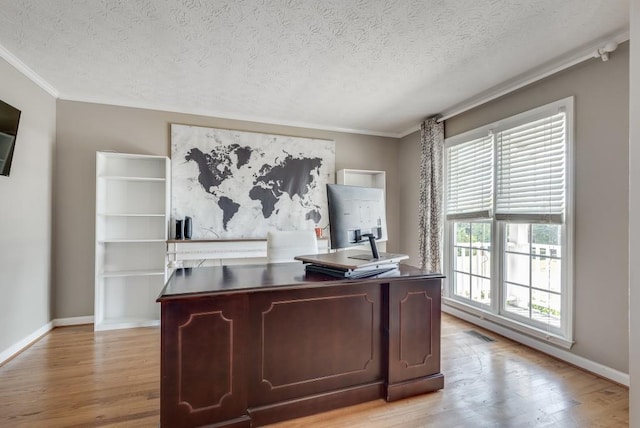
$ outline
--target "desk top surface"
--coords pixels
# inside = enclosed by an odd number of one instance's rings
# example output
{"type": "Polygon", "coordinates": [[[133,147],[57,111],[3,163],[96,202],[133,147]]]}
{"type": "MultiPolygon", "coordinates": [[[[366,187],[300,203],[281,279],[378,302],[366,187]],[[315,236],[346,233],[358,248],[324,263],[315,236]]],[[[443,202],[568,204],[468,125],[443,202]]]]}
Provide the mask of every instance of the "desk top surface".
{"type": "Polygon", "coordinates": [[[442,274],[429,272],[401,263],[399,269],[368,278],[352,280],[335,278],[327,275],[306,272],[303,264],[299,262],[286,263],[220,266],[176,269],[165,286],[157,300],[159,302],[181,298],[220,294],[227,294],[239,292],[253,292],[289,288],[311,288],[321,286],[343,285],[356,283],[361,284],[369,282],[378,283],[396,279],[444,278],[442,274]]]}

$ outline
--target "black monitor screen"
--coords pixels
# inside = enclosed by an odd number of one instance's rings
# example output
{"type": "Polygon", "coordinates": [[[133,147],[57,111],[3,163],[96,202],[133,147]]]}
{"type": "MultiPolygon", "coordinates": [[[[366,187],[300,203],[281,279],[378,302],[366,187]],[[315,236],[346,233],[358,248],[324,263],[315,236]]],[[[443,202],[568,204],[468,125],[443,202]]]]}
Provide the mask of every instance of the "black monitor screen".
{"type": "Polygon", "coordinates": [[[387,241],[386,215],[384,189],[334,184],[327,184],[327,190],[331,245],[332,249],[344,248],[369,243],[368,235],[372,235],[376,240],[387,241]]]}
{"type": "Polygon", "coordinates": [[[0,175],[8,176],[10,171],[18,127],[21,111],[0,100],[0,175]]]}

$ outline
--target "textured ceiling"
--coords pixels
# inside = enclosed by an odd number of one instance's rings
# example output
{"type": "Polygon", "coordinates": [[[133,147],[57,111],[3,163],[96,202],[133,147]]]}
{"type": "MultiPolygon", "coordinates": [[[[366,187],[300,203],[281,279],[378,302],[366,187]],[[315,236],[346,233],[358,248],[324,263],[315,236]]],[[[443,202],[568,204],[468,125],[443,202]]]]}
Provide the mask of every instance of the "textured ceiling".
{"type": "Polygon", "coordinates": [[[0,0],[0,46],[54,88],[60,98],[204,114],[215,116],[332,129],[351,130],[383,135],[402,135],[425,117],[441,112],[513,78],[628,28],[629,0],[229,0],[0,0]]]}

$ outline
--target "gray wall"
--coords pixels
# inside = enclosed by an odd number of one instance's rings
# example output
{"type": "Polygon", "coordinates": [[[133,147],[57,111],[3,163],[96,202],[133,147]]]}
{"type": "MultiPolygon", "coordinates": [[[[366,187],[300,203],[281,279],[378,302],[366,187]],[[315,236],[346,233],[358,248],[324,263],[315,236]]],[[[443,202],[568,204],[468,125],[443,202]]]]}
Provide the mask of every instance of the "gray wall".
{"type": "Polygon", "coordinates": [[[100,150],[115,150],[121,152],[170,156],[170,124],[174,123],[334,140],[336,144],[336,170],[344,168],[382,170],[386,171],[387,188],[389,240],[387,250],[396,252],[399,248],[399,211],[393,208],[399,206],[397,175],[397,139],[299,128],[229,120],[167,112],[58,100],[57,145],[55,230],[56,234],[54,260],[56,268],[55,282],[55,318],[62,318],[92,315],[94,311],[94,238],[95,202],[95,151],[100,150]]]}
{"type": "MultiPolygon", "coordinates": [[[[628,264],[628,205],[629,55],[629,44],[625,43],[604,62],[598,59],[590,60],[496,100],[445,121],[445,134],[449,137],[477,127],[568,96],[575,96],[575,247],[575,345],[570,352],[628,374],[628,264]]],[[[419,134],[414,132],[401,140],[399,156],[399,182],[402,188],[401,203],[404,208],[401,225],[401,247],[413,256],[417,256],[416,230],[417,212],[419,134]]]]}
{"type": "Polygon", "coordinates": [[[51,275],[52,191],[52,173],[55,144],[56,100],[2,59],[0,59],[0,98],[22,111],[10,176],[0,176],[0,288],[0,354],[51,321],[50,294],[51,275]]]}

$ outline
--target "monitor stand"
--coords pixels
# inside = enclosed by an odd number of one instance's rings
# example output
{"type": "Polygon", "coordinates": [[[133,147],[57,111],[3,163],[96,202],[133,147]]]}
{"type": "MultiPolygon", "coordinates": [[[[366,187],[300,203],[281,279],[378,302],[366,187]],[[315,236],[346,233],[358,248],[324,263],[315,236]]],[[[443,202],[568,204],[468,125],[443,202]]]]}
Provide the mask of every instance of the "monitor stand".
{"type": "Polygon", "coordinates": [[[350,255],[349,258],[357,260],[374,261],[378,261],[382,262],[393,259],[396,259],[400,257],[406,258],[406,256],[402,254],[382,253],[378,251],[377,246],[375,240],[375,235],[369,233],[361,235],[364,237],[368,237],[371,249],[371,254],[365,253],[350,255]]]}
{"type": "Polygon", "coordinates": [[[370,233],[366,233],[368,234],[363,234],[362,236],[368,237],[371,249],[373,259],[379,259],[379,254],[375,240],[375,236],[370,233]]]}

